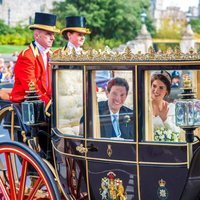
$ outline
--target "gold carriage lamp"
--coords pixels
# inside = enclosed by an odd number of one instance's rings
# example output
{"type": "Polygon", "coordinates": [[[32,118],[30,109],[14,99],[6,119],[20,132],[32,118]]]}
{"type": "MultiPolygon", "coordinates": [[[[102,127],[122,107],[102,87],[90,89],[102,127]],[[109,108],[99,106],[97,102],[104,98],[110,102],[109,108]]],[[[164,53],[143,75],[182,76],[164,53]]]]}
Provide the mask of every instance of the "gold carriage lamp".
{"type": "Polygon", "coordinates": [[[200,126],[200,100],[196,99],[196,95],[193,91],[191,78],[187,73],[183,78],[183,88],[180,88],[184,91],[180,94],[180,99],[177,100],[175,106],[175,111],[176,125],[180,127],[185,131],[185,135],[186,141],[188,144],[189,152],[190,156],[189,160],[191,160],[192,156],[192,144],[194,140],[194,130],[198,127],[200,126]]]}
{"type": "Polygon", "coordinates": [[[30,90],[26,91],[25,101],[21,103],[22,107],[22,119],[24,124],[31,126],[37,125],[45,122],[44,106],[44,102],[39,99],[40,96],[38,94],[35,87],[35,83],[34,82],[30,82],[29,85],[29,89],[30,90]]]}

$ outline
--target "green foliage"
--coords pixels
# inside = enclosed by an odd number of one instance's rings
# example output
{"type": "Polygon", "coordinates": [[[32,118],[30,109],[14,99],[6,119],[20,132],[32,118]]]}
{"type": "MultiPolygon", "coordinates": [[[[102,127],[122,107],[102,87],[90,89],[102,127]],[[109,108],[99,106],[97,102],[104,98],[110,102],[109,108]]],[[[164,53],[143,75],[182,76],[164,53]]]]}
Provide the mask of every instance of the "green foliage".
{"type": "Polygon", "coordinates": [[[25,46],[11,45],[0,45],[0,54],[13,54],[15,52],[19,52],[25,49],[27,47],[25,46]]]}
{"type": "MultiPolygon", "coordinates": [[[[163,18],[162,23],[160,28],[153,36],[154,38],[159,39],[165,39],[170,41],[171,40],[180,40],[185,29],[185,21],[179,21],[179,23],[175,22],[172,17],[169,17],[164,19],[163,18]]],[[[162,43],[154,44],[154,48],[157,50],[160,50],[165,51],[169,48],[175,49],[175,48],[179,46],[179,44],[177,43],[167,43],[166,42],[162,43]]]]}
{"type": "Polygon", "coordinates": [[[184,21],[177,23],[173,22],[172,18],[170,17],[167,18],[163,20],[160,28],[154,36],[157,38],[168,39],[181,39],[182,34],[185,28],[185,23],[184,21]]]}
{"type": "Polygon", "coordinates": [[[170,47],[172,49],[179,48],[180,45],[177,43],[158,43],[160,44],[156,44],[155,43],[154,48],[156,51],[160,50],[164,52],[166,52],[170,47]]]}
{"type": "Polygon", "coordinates": [[[1,20],[0,21],[0,35],[2,35],[12,33],[12,28],[11,28],[7,25],[1,20]]]}
{"type": "Polygon", "coordinates": [[[200,19],[194,20],[195,19],[191,20],[190,25],[191,23],[192,29],[195,33],[200,33],[200,19]]]}
{"type": "Polygon", "coordinates": [[[28,44],[32,41],[33,37],[32,35],[32,31],[30,30],[26,27],[24,28],[20,26],[14,27],[10,27],[7,25],[2,21],[0,21],[0,44],[2,45],[6,44],[17,45],[24,45],[28,44]]]}
{"type": "Polygon", "coordinates": [[[64,45],[66,42],[62,36],[58,34],[56,36],[55,34],[55,39],[53,44],[53,48],[54,47],[64,46],[64,45]]]}
{"type": "Polygon", "coordinates": [[[118,47],[121,43],[122,45],[122,42],[118,40],[114,39],[97,38],[95,38],[91,41],[86,41],[84,45],[84,49],[91,49],[89,48],[96,49],[104,49],[106,45],[107,46],[111,48],[118,47]]]}
{"type": "MultiPolygon", "coordinates": [[[[57,16],[57,27],[61,29],[66,27],[66,22],[65,20],[66,16],[77,15],[82,15],[86,17],[88,26],[91,30],[92,34],[88,36],[85,46],[87,48],[91,47],[94,48],[103,48],[107,45],[111,48],[119,46],[119,45],[135,38],[138,34],[141,28],[141,22],[140,15],[143,10],[148,14],[146,23],[149,31],[152,33],[154,32],[154,28],[148,12],[150,5],[150,0],[135,0],[137,1],[129,0],[65,0],[61,2],[54,2],[53,7],[52,13],[55,13],[57,16]]],[[[28,45],[33,39],[33,35],[32,31],[27,28],[29,27],[23,27],[19,26],[15,27],[10,27],[0,20],[0,45],[8,44],[17,45],[28,45]]],[[[65,45],[66,41],[61,35],[56,35],[54,45],[54,47],[63,46],[65,45]]]]}
{"type": "Polygon", "coordinates": [[[4,45],[9,43],[9,38],[5,35],[0,35],[0,45],[4,45]]]}
{"type": "MultiPolygon", "coordinates": [[[[117,46],[112,43],[126,42],[129,40],[133,40],[137,35],[141,27],[140,15],[143,9],[145,9],[147,13],[150,3],[148,0],[132,1],[134,0],[126,0],[126,2],[123,0],[70,0],[66,0],[62,2],[55,2],[53,12],[58,15],[58,20],[60,23],[62,29],[66,26],[65,17],[73,15],[82,15],[86,17],[88,26],[91,29],[92,33],[90,36],[91,45],[94,46],[94,42],[97,46],[101,46],[100,43],[104,42],[108,43],[113,46],[117,46]],[[99,40],[96,43],[95,40],[99,40]],[[107,42],[111,40],[113,42],[107,42]]],[[[153,30],[152,21],[148,19],[148,23],[151,32],[153,30]]]]}
{"type": "MultiPolygon", "coordinates": [[[[0,45],[23,45],[21,46],[26,45],[30,44],[30,43],[33,39],[33,31],[32,31],[27,27],[15,26],[17,27],[9,27],[8,25],[4,24],[4,22],[0,20],[0,45]]],[[[54,43],[54,46],[58,46],[60,45],[62,40],[62,36],[58,35],[56,35],[56,39],[54,43]]]]}

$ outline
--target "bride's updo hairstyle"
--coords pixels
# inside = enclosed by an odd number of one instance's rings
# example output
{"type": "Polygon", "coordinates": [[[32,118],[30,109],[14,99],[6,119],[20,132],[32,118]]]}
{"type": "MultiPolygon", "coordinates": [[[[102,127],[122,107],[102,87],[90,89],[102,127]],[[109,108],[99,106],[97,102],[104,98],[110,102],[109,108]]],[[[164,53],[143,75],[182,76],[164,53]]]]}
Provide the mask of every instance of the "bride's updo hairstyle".
{"type": "Polygon", "coordinates": [[[159,80],[163,82],[166,86],[168,94],[169,96],[171,89],[171,85],[172,79],[171,81],[171,76],[167,71],[161,70],[163,71],[153,73],[151,77],[151,86],[152,84],[155,80],[159,80]]]}

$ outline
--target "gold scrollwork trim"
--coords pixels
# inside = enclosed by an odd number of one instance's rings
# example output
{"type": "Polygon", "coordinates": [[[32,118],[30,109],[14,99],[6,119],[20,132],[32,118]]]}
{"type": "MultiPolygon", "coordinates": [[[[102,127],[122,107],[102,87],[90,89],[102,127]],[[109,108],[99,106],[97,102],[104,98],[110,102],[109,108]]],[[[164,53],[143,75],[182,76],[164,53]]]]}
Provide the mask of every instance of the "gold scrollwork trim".
{"type": "Polygon", "coordinates": [[[76,147],[76,150],[81,153],[87,153],[88,151],[88,149],[87,148],[82,145],[84,144],[80,144],[80,145],[76,147]]]}
{"type": "Polygon", "coordinates": [[[131,49],[128,47],[125,48],[123,52],[112,51],[112,50],[107,47],[103,50],[99,49],[101,50],[90,49],[86,51],[82,51],[80,54],[76,54],[76,52],[74,51],[69,51],[69,49],[64,50],[62,49],[55,53],[51,56],[51,61],[55,61],[78,62],[128,62],[150,62],[155,61],[160,62],[165,61],[191,61],[200,60],[200,53],[196,53],[193,48],[189,49],[188,53],[182,53],[180,49],[178,47],[173,50],[174,49],[169,48],[164,52],[159,51],[157,52],[151,47],[149,48],[148,53],[143,54],[140,52],[136,53],[132,53],[131,49]]]}

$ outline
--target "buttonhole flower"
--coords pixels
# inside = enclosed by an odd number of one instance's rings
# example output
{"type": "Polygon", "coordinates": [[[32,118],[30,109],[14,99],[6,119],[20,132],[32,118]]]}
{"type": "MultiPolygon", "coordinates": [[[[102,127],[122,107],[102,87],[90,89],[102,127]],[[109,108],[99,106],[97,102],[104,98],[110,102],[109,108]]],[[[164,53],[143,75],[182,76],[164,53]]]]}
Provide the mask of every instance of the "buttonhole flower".
{"type": "Polygon", "coordinates": [[[131,119],[129,115],[125,115],[124,118],[124,122],[127,128],[128,123],[132,120],[131,119]]]}

